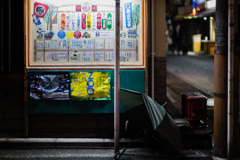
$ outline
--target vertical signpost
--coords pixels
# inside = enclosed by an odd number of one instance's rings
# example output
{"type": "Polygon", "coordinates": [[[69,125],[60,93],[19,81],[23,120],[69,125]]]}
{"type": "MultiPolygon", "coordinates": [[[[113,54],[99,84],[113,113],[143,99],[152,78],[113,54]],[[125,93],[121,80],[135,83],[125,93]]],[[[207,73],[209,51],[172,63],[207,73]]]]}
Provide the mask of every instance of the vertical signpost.
{"type": "Polygon", "coordinates": [[[119,98],[120,80],[120,60],[119,56],[120,52],[120,48],[119,44],[120,40],[120,0],[115,0],[115,20],[116,18],[115,23],[115,44],[114,65],[114,149],[115,153],[119,152],[119,123],[120,119],[119,115],[119,98]]]}

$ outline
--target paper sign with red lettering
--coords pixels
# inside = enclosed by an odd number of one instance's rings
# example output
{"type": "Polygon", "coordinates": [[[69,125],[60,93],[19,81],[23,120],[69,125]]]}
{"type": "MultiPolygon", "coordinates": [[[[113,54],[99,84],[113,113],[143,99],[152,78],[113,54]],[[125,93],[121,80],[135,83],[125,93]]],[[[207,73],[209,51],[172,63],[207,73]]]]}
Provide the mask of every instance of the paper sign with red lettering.
{"type": "Polygon", "coordinates": [[[49,6],[38,2],[35,2],[34,5],[34,14],[39,17],[44,18],[45,14],[46,14],[49,8],[49,6]]]}
{"type": "Polygon", "coordinates": [[[86,14],[84,12],[82,15],[82,29],[86,29],[86,14]]]}

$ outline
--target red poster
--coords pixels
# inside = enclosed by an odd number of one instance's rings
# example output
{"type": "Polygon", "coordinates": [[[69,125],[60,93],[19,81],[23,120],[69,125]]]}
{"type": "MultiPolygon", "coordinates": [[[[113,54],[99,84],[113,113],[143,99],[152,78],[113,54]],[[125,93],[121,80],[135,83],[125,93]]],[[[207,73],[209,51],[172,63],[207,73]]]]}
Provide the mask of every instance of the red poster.
{"type": "Polygon", "coordinates": [[[82,29],[86,29],[86,14],[84,12],[82,15],[82,29]]]}
{"type": "Polygon", "coordinates": [[[99,12],[97,15],[97,29],[101,29],[101,14],[99,12]]]}
{"type": "Polygon", "coordinates": [[[34,5],[34,14],[39,17],[44,18],[45,14],[46,14],[49,8],[49,6],[38,2],[35,2],[34,5]]]}

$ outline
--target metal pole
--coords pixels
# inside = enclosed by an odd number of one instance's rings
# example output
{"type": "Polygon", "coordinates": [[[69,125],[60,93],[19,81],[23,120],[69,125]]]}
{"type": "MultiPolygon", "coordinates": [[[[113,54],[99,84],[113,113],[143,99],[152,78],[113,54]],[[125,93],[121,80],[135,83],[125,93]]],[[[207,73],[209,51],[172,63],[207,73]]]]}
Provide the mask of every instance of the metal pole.
{"type": "Polygon", "coordinates": [[[216,5],[216,37],[214,55],[214,152],[215,156],[224,157],[228,156],[227,155],[227,51],[228,39],[227,41],[228,35],[228,1],[222,0],[217,0],[216,5]]]}
{"type": "Polygon", "coordinates": [[[236,0],[229,0],[228,9],[228,25],[229,23],[228,30],[228,105],[227,126],[227,159],[231,160],[237,155],[238,151],[238,145],[234,145],[239,143],[238,142],[238,131],[239,133],[238,124],[238,116],[239,96],[238,91],[239,93],[239,87],[238,82],[239,78],[239,57],[238,52],[236,52],[237,46],[237,26],[238,22],[237,13],[237,6],[238,4],[236,0]]]}
{"type": "Polygon", "coordinates": [[[152,4],[151,8],[152,12],[151,17],[152,17],[151,21],[153,22],[151,22],[152,28],[152,77],[151,75],[152,83],[152,87],[151,85],[152,89],[152,99],[153,99],[155,98],[154,93],[155,95],[154,88],[155,88],[154,85],[155,85],[154,82],[154,73],[155,75],[154,70],[155,67],[153,66],[155,65],[154,62],[154,57],[155,53],[154,50],[155,52],[154,46],[155,48],[154,42],[155,44],[154,37],[155,39],[154,35],[155,37],[154,26],[154,0],[152,0],[152,4]]]}
{"type": "Polygon", "coordinates": [[[119,44],[120,40],[120,0],[115,0],[116,9],[115,16],[115,31],[116,29],[115,36],[116,40],[115,41],[115,51],[114,58],[115,62],[114,69],[114,149],[115,153],[119,152],[119,123],[120,119],[119,108],[119,99],[120,81],[120,56],[119,58],[120,52],[120,48],[119,44]]]}

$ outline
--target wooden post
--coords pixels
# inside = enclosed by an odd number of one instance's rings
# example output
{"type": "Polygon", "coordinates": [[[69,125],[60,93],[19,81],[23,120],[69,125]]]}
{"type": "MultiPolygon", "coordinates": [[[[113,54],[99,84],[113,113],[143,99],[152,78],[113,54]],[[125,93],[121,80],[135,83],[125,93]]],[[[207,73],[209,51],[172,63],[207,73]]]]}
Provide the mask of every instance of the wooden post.
{"type": "Polygon", "coordinates": [[[239,110],[239,81],[239,56],[237,47],[238,45],[238,15],[237,11],[238,1],[236,0],[229,0],[228,11],[228,65],[228,115],[227,120],[228,124],[227,129],[227,156],[229,160],[232,160],[238,153],[239,131],[238,120],[239,114],[238,116],[239,110]]]}
{"type": "Polygon", "coordinates": [[[217,0],[216,5],[216,38],[214,54],[214,152],[215,156],[224,157],[226,157],[227,153],[227,50],[228,40],[227,42],[228,34],[228,1],[218,0],[217,0]]]}
{"type": "Polygon", "coordinates": [[[153,101],[155,97],[154,93],[155,95],[154,88],[155,88],[154,83],[155,78],[154,77],[154,66],[155,68],[154,59],[155,51],[154,46],[155,48],[154,44],[155,42],[154,40],[155,36],[154,38],[155,34],[154,29],[155,22],[154,24],[154,0],[150,1],[152,2],[151,9],[152,10],[151,17],[152,33],[151,37],[152,35],[151,41],[152,45],[151,48],[152,46],[151,50],[152,48],[151,61],[152,65],[151,68],[152,66],[151,71],[152,69],[151,75],[152,73],[151,77],[152,81],[150,82],[152,83],[151,88],[152,93],[151,93],[153,101]]]}
{"type": "Polygon", "coordinates": [[[119,99],[120,81],[120,56],[119,58],[120,52],[120,48],[119,44],[120,40],[120,0],[115,0],[116,5],[115,20],[115,31],[116,29],[115,36],[116,40],[115,41],[115,54],[114,62],[115,60],[114,71],[114,149],[115,153],[119,152],[119,123],[120,119],[119,104],[119,99]]]}
{"type": "MultiPolygon", "coordinates": [[[[29,32],[28,27],[28,16],[24,16],[24,105],[23,114],[24,124],[23,122],[24,126],[23,133],[24,137],[27,137],[28,135],[28,120],[27,103],[27,68],[26,68],[28,64],[27,54],[28,52],[28,30],[29,32]]],[[[28,0],[24,0],[24,15],[28,15],[28,4],[29,6],[28,0]]]]}

